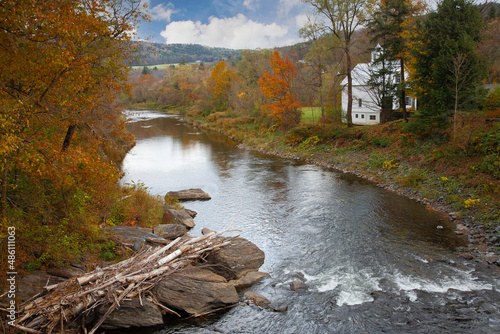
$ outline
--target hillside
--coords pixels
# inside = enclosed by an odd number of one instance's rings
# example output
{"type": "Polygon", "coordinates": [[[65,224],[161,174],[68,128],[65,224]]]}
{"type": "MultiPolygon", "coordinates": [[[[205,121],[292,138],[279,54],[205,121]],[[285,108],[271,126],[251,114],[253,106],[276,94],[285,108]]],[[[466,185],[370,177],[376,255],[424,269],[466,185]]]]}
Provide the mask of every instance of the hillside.
{"type": "Polygon", "coordinates": [[[236,50],[221,48],[216,48],[208,47],[196,44],[169,44],[145,42],[137,42],[138,48],[137,55],[140,60],[133,62],[132,65],[136,66],[140,65],[143,66],[163,64],[180,63],[183,56],[186,62],[194,62],[198,60],[205,62],[213,62],[222,59],[231,59],[239,56],[240,50],[236,50]]]}

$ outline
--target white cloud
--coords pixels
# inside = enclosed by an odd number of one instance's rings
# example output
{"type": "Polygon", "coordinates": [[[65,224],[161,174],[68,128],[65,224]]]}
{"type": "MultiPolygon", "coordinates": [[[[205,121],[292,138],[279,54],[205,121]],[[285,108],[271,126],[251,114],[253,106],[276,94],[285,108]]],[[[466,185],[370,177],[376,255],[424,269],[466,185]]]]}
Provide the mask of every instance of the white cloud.
{"type": "Polygon", "coordinates": [[[288,37],[289,31],[288,27],[276,23],[268,24],[259,23],[249,19],[244,14],[238,14],[237,16],[229,18],[221,19],[214,17],[209,17],[209,24],[203,24],[199,21],[175,21],[168,24],[161,34],[168,44],[179,43],[189,43],[215,47],[223,47],[235,49],[244,49],[269,48],[293,44],[299,41],[297,37],[288,37]]]}
{"type": "Polygon", "coordinates": [[[151,17],[152,20],[164,20],[168,22],[172,21],[171,20],[171,15],[176,13],[180,11],[179,10],[175,10],[173,4],[169,2],[166,6],[162,3],[160,4],[155,6],[149,10],[151,17]]]}
{"type": "Polygon", "coordinates": [[[296,25],[299,29],[305,26],[305,25],[309,23],[309,16],[306,14],[300,14],[295,17],[295,21],[296,25]]]}
{"type": "Polygon", "coordinates": [[[304,4],[300,1],[302,0],[279,0],[280,6],[280,12],[286,14],[288,14],[293,7],[298,6],[304,4]]]}
{"type": "Polygon", "coordinates": [[[255,10],[255,5],[256,7],[255,0],[244,0],[242,4],[245,7],[251,10],[255,10]]]}

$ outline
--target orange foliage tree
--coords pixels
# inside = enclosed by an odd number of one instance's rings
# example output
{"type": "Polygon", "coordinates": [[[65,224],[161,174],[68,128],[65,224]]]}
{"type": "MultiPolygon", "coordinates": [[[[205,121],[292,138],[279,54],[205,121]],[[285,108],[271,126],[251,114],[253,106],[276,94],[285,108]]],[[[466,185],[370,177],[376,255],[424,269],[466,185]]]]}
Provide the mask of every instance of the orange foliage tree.
{"type": "Polygon", "coordinates": [[[264,71],[258,82],[260,91],[264,96],[273,102],[260,107],[269,111],[268,114],[281,129],[286,130],[300,123],[301,112],[299,108],[300,104],[291,91],[292,80],[297,74],[295,68],[288,58],[282,59],[278,51],[273,52],[270,63],[272,68],[272,75],[264,71]]]}
{"type": "Polygon", "coordinates": [[[210,75],[208,83],[208,89],[210,93],[212,105],[216,111],[221,111],[225,110],[228,106],[229,102],[229,96],[232,78],[233,77],[224,60],[220,60],[214,67],[210,75]]]}
{"type": "Polygon", "coordinates": [[[117,163],[133,139],[126,133],[120,111],[112,104],[128,76],[127,56],[133,29],[138,20],[145,17],[139,0],[61,0],[49,1],[27,0],[23,1],[5,0],[0,7],[0,140],[1,227],[0,238],[4,238],[5,226],[16,226],[19,238],[30,239],[29,253],[43,262],[49,262],[66,252],[77,255],[86,249],[85,237],[94,234],[108,202],[107,195],[116,185],[121,175],[117,163]]]}

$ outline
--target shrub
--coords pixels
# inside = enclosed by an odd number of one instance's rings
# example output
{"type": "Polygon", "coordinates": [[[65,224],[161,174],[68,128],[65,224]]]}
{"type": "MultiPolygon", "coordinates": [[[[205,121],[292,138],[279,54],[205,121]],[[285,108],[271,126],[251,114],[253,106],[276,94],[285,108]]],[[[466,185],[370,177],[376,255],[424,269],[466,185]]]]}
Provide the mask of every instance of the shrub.
{"type": "Polygon", "coordinates": [[[372,135],[370,138],[370,144],[377,147],[383,147],[381,148],[388,147],[392,144],[389,137],[388,136],[384,136],[372,135]]]}
{"type": "Polygon", "coordinates": [[[497,178],[500,178],[500,155],[498,154],[491,154],[486,156],[485,156],[482,161],[476,168],[479,171],[497,178]]]}
{"type": "Polygon", "coordinates": [[[112,207],[110,216],[106,221],[109,225],[114,224],[124,224],[133,226],[152,227],[156,225],[161,221],[163,213],[163,201],[160,196],[155,196],[150,194],[147,187],[145,187],[143,183],[135,183],[133,182],[126,185],[122,190],[121,197],[116,200],[112,207]]]}
{"type": "Polygon", "coordinates": [[[384,169],[389,170],[394,169],[392,168],[397,168],[399,165],[399,163],[394,161],[394,159],[390,159],[392,160],[386,161],[384,162],[383,167],[384,169]]]}
{"type": "Polygon", "coordinates": [[[317,136],[313,136],[308,138],[301,143],[299,147],[304,150],[307,150],[311,148],[317,144],[319,141],[320,143],[320,138],[317,136]]]}
{"type": "Polygon", "coordinates": [[[221,111],[222,112],[216,112],[211,114],[207,116],[207,120],[211,122],[213,122],[221,118],[226,117],[226,113],[221,111]]]}
{"type": "Polygon", "coordinates": [[[312,136],[312,132],[310,127],[306,126],[298,126],[291,129],[286,133],[285,138],[285,143],[289,145],[295,146],[298,145],[308,138],[312,136]]]}
{"type": "Polygon", "coordinates": [[[417,186],[426,179],[426,175],[424,170],[417,170],[415,171],[410,171],[409,174],[403,175],[396,177],[396,181],[400,186],[407,187],[415,188],[417,186]]]}
{"type": "Polygon", "coordinates": [[[498,86],[495,90],[488,95],[483,104],[483,105],[486,110],[495,110],[500,109],[500,86],[498,86]]]}
{"type": "Polygon", "coordinates": [[[376,169],[383,168],[385,163],[387,162],[386,157],[385,157],[379,153],[375,152],[372,152],[369,157],[367,161],[369,166],[376,169]]]}

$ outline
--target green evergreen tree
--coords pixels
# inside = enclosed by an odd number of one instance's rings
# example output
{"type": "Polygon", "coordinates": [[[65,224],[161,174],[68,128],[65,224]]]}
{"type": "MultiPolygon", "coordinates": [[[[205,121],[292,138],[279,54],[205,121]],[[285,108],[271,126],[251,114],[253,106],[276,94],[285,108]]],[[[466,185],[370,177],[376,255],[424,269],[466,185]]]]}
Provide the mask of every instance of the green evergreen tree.
{"type": "Polygon", "coordinates": [[[415,44],[415,80],[419,101],[419,109],[418,113],[420,120],[444,122],[454,109],[455,103],[458,98],[458,107],[463,110],[476,108],[480,99],[479,91],[482,79],[485,74],[485,68],[477,52],[477,47],[480,40],[480,33],[484,23],[478,8],[469,0],[443,0],[438,6],[437,11],[430,13],[426,19],[419,25],[420,33],[415,44]],[[456,59],[462,55],[466,55],[458,77],[453,65],[456,59]],[[461,81],[460,90],[457,95],[456,86],[457,79],[461,81]]]}
{"type": "Polygon", "coordinates": [[[150,69],[146,66],[144,66],[142,71],[141,74],[142,75],[150,75],[152,73],[150,69]]]}
{"type": "MultiPolygon", "coordinates": [[[[369,79],[367,83],[370,87],[368,93],[378,108],[380,108],[380,122],[385,123],[390,120],[393,107],[393,103],[394,99],[397,95],[397,84],[395,77],[399,74],[397,70],[398,65],[394,58],[390,56],[390,51],[377,45],[372,51],[375,55],[368,72],[369,79]]],[[[406,119],[406,113],[404,112],[405,121],[406,119]]],[[[405,105],[404,99],[403,104],[405,105]]]]}
{"type": "MultiPolygon", "coordinates": [[[[398,60],[399,64],[399,69],[394,74],[399,73],[400,78],[398,90],[399,104],[403,114],[403,118],[407,121],[406,104],[406,94],[407,86],[405,78],[405,64],[409,49],[409,44],[405,34],[405,29],[407,29],[409,24],[408,20],[423,11],[424,7],[418,1],[408,0],[382,0],[376,9],[371,20],[368,25],[370,35],[373,37],[372,40],[381,44],[383,50],[376,62],[380,64],[398,60]]],[[[384,76],[388,75],[386,67],[382,66],[380,73],[374,73],[375,77],[374,82],[384,82],[384,76]]],[[[389,106],[384,103],[385,108],[389,106]]],[[[391,88],[391,94],[393,93],[391,88]]]]}

